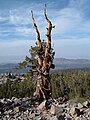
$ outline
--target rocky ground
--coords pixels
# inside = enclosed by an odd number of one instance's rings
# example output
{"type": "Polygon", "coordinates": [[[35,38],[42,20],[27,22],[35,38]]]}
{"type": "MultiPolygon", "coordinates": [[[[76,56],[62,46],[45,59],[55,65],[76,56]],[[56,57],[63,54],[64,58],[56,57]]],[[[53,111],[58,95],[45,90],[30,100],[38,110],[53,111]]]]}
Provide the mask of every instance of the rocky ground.
{"type": "Polygon", "coordinates": [[[0,99],[0,120],[90,120],[90,101],[85,101],[85,102],[81,104],[82,103],[76,103],[68,101],[64,103],[61,103],[61,102],[60,98],[52,100],[44,101],[41,103],[40,103],[37,101],[33,99],[27,98],[20,99],[14,97],[11,99],[4,99],[6,98],[0,99]]]}

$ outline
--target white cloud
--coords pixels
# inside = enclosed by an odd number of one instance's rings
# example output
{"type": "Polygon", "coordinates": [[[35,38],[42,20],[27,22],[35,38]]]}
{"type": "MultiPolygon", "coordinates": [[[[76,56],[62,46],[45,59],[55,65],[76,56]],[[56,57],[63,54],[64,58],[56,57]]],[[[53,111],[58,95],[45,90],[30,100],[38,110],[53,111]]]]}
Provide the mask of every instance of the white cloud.
{"type": "Polygon", "coordinates": [[[16,32],[18,32],[24,35],[28,35],[33,34],[33,30],[29,28],[23,27],[17,27],[16,30],[16,32]]]}
{"type": "MultiPolygon", "coordinates": [[[[70,6],[69,4],[66,8],[59,10],[56,12],[55,10],[55,18],[52,19],[54,19],[53,22],[56,27],[56,28],[57,29],[53,30],[53,34],[58,36],[59,35],[63,37],[61,38],[67,37],[67,39],[71,37],[71,39],[73,34],[73,38],[74,38],[78,37],[76,38],[82,37],[83,34],[87,34],[90,38],[90,19],[85,19],[84,15],[82,15],[86,13],[83,11],[82,10],[82,9],[78,9],[75,7],[70,7],[70,6]]],[[[78,1],[77,3],[78,5],[80,1],[78,1]]],[[[54,11],[52,13],[54,16],[54,11]]],[[[73,4],[73,6],[75,5],[77,4],[73,4]]],[[[81,6],[79,7],[81,8],[81,6]]]]}
{"type": "Polygon", "coordinates": [[[11,48],[21,46],[26,46],[33,45],[35,41],[33,40],[15,40],[5,41],[1,41],[0,39],[0,49],[5,48],[9,48],[13,47],[11,48]]]}
{"type": "Polygon", "coordinates": [[[84,10],[90,9],[89,5],[90,7],[90,1],[88,0],[80,0],[82,1],[76,0],[70,0],[69,5],[69,7],[71,7],[84,12],[83,15],[86,11],[84,10]]]}
{"type": "MultiPolygon", "coordinates": [[[[49,9],[52,8],[52,4],[53,5],[57,3],[55,2],[48,3],[48,6],[47,13],[49,17],[53,24],[54,25],[56,26],[56,29],[53,30],[53,34],[57,34],[57,36],[61,34],[63,38],[67,33],[68,35],[67,37],[72,35],[77,36],[79,35],[75,33],[78,33],[83,34],[84,31],[84,33],[86,32],[90,33],[89,28],[90,30],[90,20],[87,21],[84,16],[85,13],[86,15],[86,11],[90,10],[90,8],[88,4],[90,4],[89,0],[80,0],[82,1],[74,0],[70,0],[68,5],[59,9],[55,9],[54,6],[53,7],[53,9],[49,9]]],[[[9,11],[9,19],[11,24],[16,25],[15,27],[16,31],[15,32],[19,34],[27,35],[31,33],[32,34],[34,34],[34,30],[31,29],[33,29],[32,26],[31,12],[29,11],[33,10],[36,23],[37,23],[38,28],[40,31],[42,35],[42,37],[45,37],[45,35],[47,24],[46,19],[45,21],[43,10],[44,4],[40,3],[40,4],[31,3],[28,5],[24,5],[16,9],[15,8],[9,11]],[[29,27],[26,26],[29,25],[29,27]]],[[[1,21],[4,18],[0,18],[1,21]]]]}
{"type": "MultiPolygon", "coordinates": [[[[32,7],[31,6],[26,8],[25,5],[24,7],[12,10],[10,10],[10,22],[16,26],[16,32],[17,32],[24,35],[33,34],[34,34],[34,31],[32,23],[31,12],[32,7]]],[[[40,30],[42,34],[44,32],[44,28],[46,24],[45,23],[45,19],[43,14],[43,10],[41,13],[41,10],[38,10],[37,12],[37,7],[34,11],[34,17],[39,30],[40,30]]],[[[39,6],[41,6],[40,4],[39,6]]]]}
{"type": "Polygon", "coordinates": [[[30,23],[28,24],[32,23],[30,22],[31,20],[30,21],[30,16],[27,11],[28,9],[25,10],[25,8],[19,8],[21,9],[16,9],[10,10],[10,22],[13,24],[18,25],[22,25],[30,23]]]}
{"type": "MultiPolygon", "coordinates": [[[[56,53],[56,56],[62,56],[66,57],[70,56],[76,57],[80,56],[80,53],[82,54],[83,53],[87,55],[88,56],[87,54],[89,54],[88,51],[90,51],[90,28],[90,16],[87,15],[87,12],[90,11],[90,2],[87,2],[90,0],[80,0],[82,1],[76,0],[70,0],[69,4],[66,6],[59,9],[54,8],[54,4],[53,7],[52,4],[50,3],[47,10],[47,14],[50,19],[51,20],[53,25],[57,26],[56,27],[52,32],[52,40],[54,37],[54,41],[53,41],[57,55],[56,53]],[[60,51],[61,51],[61,53],[57,52],[60,51]],[[74,53],[71,52],[74,51],[74,53]],[[53,8],[52,10],[51,7],[53,8]]],[[[14,29],[8,28],[7,30],[2,28],[1,27],[0,32],[6,32],[10,31],[13,36],[12,32],[14,32],[17,36],[17,34],[21,35],[21,39],[26,36],[29,35],[31,40],[31,36],[34,35],[35,37],[35,33],[33,28],[32,25],[31,13],[30,10],[33,10],[36,23],[41,34],[41,39],[45,38],[47,36],[45,36],[47,24],[47,22],[44,17],[43,9],[43,5],[41,4],[30,4],[26,6],[22,6],[19,8],[10,10],[9,15],[9,20],[10,24],[14,25],[14,29]]],[[[11,40],[13,41],[2,43],[0,41],[0,56],[1,54],[5,55],[6,53],[9,54],[13,54],[17,55],[26,54],[26,52],[32,43],[36,41],[28,40],[15,40],[17,41],[11,40]],[[1,51],[5,50],[4,51],[4,52],[1,51]]],[[[0,17],[0,21],[1,21],[5,20],[5,18],[0,17]]],[[[80,57],[84,56],[85,58],[85,55],[83,55],[80,57]]],[[[57,1],[56,5],[58,3],[57,1]]]]}
{"type": "Polygon", "coordinates": [[[58,14],[54,21],[54,23],[56,26],[56,32],[58,33],[62,32],[60,33],[64,32],[65,33],[73,29],[73,31],[75,27],[76,28],[78,24],[81,24],[79,23],[83,20],[82,19],[80,15],[77,10],[68,8],[66,8],[58,12],[58,14]],[[75,17],[74,15],[75,13],[75,17]]]}
{"type": "Polygon", "coordinates": [[[0,16],[0,22],[1,22],[7,19],[3,18],[5,17],[0,16]]]}

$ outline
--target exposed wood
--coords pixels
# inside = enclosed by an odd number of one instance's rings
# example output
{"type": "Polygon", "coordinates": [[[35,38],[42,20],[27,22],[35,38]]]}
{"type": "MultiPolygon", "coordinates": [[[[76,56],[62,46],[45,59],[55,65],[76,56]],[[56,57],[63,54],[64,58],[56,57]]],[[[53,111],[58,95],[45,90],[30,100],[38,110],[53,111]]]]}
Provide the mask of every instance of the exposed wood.
{"type": "Polygon", "coordinates": [[[41,41],[40,37],[40,33],[39,32],[33,16],[33,12],[31,10],[32,15],[32,19],[34,28],[36,33],[36,39],[38,50],[37,49],[38,59],[38,65],[37,69],[38,73],[37,82],[36,90],[34,94],[35,95],[41,100],[45,99],[49,99],[51,96],[52,91],[51,82],[49,74],[52,62],[53,62],[52,57],[51,53],[52,55],[51,49],[52,51],[51,44],[51,38],[52,24],[48,17],[46,13],[46,4],[44,10],[45,19],[47,20],[48,26],[46,34],[47,40],[46,42],[42,41],[41,41]],[[44,42],[44,49],[42,48],[43,44],[44,42]]]}
{"type": "Polygon", "coordinates": [[[51,44],[51,36],[52,24],[48,17],[46,13],[46,5],[45,3],[44,13],[46,21],[47,19],[48,24],[47,33],[46,34],[47,38],[47,42],[45,52],[45,57],[43,63],[44,68],[47,69],[48,72],[50,68],[50,63],[48,63],[52,60],[50,60],[50,56],[51,44]]]}
{"type": "MultiPolygon", "coordinates": [[[[46,46],[48,50],[52,49],[51,48],[51,36],[52,24],[48,17],[46,13],[46,5],[45,3],[44,14],[46,19],[48,23],[47,34],[46,32],[47,40],[47,46],[46,46]]],[[[47,54],[46,53],[46,55],[47,55],[47,54]]],[[[49,52],[49,51],[48,51],[48,52],[49,52]]]]}
{"type": "Polygon", "coordinates": [[[40,34],[36,24],[33,16],[33,11],[31,11],[32,15],[32,18],[33,26],[36,32],[36,39],[37,45],[40,49],[41,46],[41,43],[40,34]]]}
{"type": "MultiPolygon", "coordinates": [[[[35,28],[36,35],[36,39],[37,45],[40,50],[41,46],[41,43],[40,34],[36,24],[33,16],[33,11],[31,11],[32,15],[32,19],[34,30],[35,28]]],[[[38,57],[38,62],[41,67],[42,65],[42,59],[39,55],[38,57]]]]}
{"type": "MultiPolygon", "coordinates": [[[[37,67],[38,71],[38,77],[40,77],[37,81],[36,90],[34,94],[35,97],[36,95],[39,99],[43,99],[43,96],[45,99],[44,94],[41,88],[42,84],[41,73],[41,66],[43,65],[42,56],[38,54],[38,69],[37,67]]],[[[36,34],[36,41],[38,49],[38,50],[41,49],[41,43],[40,34],[34,19],[33,15],[33,11],[31,11],[32,15],[32,18],[33,26],[35,30],[36,34]]]]}

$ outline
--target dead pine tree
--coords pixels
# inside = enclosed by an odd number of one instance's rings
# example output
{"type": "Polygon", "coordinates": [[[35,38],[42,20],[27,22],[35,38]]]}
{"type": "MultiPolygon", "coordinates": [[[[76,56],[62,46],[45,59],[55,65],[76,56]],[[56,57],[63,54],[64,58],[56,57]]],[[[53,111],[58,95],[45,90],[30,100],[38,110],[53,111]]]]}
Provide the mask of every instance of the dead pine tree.
{"type": "Polygon", "coordinates": [[[31,11],[32,15],[32,20],[33,26],[35,30],[36,34],[36,41],[37,49],[38,53],[37,51],[38,59],[38,64],[37,68],[38,72],[37,81],[36,90],[34,94],[36,96],[42,101],[43,99],[47,99],[46,100],[50,98],[52,94],[52,90],[50,76],[50,68],[54,68],[56,66],[53,63],[54,56],[55,52],[53,52],[53,49],[51,47],[51,34],[52,28],[54,28],[54,26],[52,26],[52,24],[48,17],[46,13],[46,6],[45,4],[44,12],[45,18],[48,24],[46,35],[47,40],[43,46],[42,42],[43,43],[41,40],[39,31],[35,22],[34,16],[33,15],[33,11],[31,11]]]}

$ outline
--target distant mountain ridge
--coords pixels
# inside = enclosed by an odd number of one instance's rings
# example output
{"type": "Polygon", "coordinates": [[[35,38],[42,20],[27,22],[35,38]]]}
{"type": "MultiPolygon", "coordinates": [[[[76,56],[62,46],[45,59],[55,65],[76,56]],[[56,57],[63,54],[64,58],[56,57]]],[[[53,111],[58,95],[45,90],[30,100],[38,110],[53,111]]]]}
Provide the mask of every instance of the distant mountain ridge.
{"type": "MultiPolygon", "coordinates": [[[[55,58],[54,62],[55,64],[55,70],[70,69],[87,68],[90,68],[90,59],[73,59],[59,58],[55,58]]],[[[10,72],[15,73],[19,73],[28,72],[26,70],[22,70],[18,71],[15,69],[18,65],[18,63],[7,63],[3,64],[0,64],[0,73],[6,73],[10,72]]]]}
{"type": "Polygon", "coordinates": [[[15,72],[16,70],[16,68],[17,64],[15,63],[2,63],[4,64],[0,64],[0,73],[2,73],[15,72]]]}
{"type": "Polygon", "coordinates": [[[56,58],[54,61],[56,68],[57,69],[68,69],[81,68],[90,68],[90,59],[72,59],[60,58],[56,58]]]}

